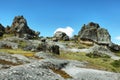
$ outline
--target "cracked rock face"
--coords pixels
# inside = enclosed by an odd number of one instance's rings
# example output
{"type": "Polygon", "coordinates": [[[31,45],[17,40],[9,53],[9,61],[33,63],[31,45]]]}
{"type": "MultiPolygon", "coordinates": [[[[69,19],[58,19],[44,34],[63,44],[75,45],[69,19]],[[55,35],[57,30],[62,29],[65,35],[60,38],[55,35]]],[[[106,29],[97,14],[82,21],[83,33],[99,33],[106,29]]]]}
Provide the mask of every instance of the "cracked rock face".
{"type": "Polygon", "coordinates": [[[3,25],[1,23],[0,26],[0,37],[2,37],[5,31],[5,29],[3,25]]]}
{"type": "Polygon", "coordinates": [[[59,40],[69,41],[69,37],[66,33],[59,31],[57,31],[54,36],[54,38],[58,39],[59,40]]]}
{"type": "Polygon", "coordinates": [[[11,54],[0,52],[0,70],[10,68],[11,66],[15,66],[25,64],[30,62],[30,61],[27,57],[17,54],[12,54],[14,55],[11,54]]]}
{"type": "Polygon", "coordinates": [[[27,22],[26,19],[22,16],[16,16],[14,19],[10,29],[10,33],[14,33],[16,37],[17,36],[23,38],[27,38],[27,39],[31,38],[36,37],[41,33],[39,32],[35,32],[34,30],[30,29],[28,25],[27,26],[27,22]]]}
{"type": "Polygon", "coordinates": [[[86,25],[84,23],[84,25],[81,30],[80,30],[78,34],[81,40],[87,40],[95,42],[99,44],[110,44],[111,42],[111,37],[109,33],[106,29],[102,28],[100,28],[99,24],[91,22],[90,23],[86,25]]]}

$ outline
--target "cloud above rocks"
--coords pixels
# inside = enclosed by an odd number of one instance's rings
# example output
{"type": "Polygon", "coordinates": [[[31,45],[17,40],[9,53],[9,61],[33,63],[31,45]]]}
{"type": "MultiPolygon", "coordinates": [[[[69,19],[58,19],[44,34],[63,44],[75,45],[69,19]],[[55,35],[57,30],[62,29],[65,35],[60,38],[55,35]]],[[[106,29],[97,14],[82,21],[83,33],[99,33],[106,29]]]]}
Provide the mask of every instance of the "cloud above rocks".
{"type": "Polygon", "coordinates": [[[114,39],[119,40],[120,40],[120,36],[118,36],[114,39]]]}
{"type": "Polygon", "coordinates": [[[58,28],[54,31],[54,35],[57,31],[61,31],[64,32],[70,37],[74,36],[73,35],[74,29],[72,27],[68,26],[64,28],[58,28]]]}

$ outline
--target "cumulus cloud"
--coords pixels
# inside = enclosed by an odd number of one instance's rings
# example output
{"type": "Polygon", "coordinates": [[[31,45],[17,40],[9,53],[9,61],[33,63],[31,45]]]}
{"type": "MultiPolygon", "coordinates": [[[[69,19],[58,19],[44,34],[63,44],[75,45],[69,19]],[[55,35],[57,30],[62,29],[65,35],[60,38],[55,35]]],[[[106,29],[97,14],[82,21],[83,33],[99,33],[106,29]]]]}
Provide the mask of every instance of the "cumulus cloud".
{"type": "Polygon", "coordinates": [[[54,35],[57,31],[60,31],[64,32],[70,37],[72,37],[74,30],[72,27],[68,26],[64,28],[58,28],[54,31],[54,35]]]}
{"type": "Polygon", "coordinates": [[[114,39],[119,40],[120,40],[120,36],[118,36],[114,39]]]}

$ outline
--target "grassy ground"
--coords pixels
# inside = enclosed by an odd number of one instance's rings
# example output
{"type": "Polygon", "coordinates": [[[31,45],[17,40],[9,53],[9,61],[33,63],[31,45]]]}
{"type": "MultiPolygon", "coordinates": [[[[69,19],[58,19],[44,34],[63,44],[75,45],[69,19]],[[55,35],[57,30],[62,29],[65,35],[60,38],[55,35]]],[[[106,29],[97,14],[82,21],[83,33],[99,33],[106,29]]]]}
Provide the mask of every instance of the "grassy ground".
{"type": "Polygon", "coordinates": [[[87,57],[85,53],[79,53],[81,52],[76,53],[70,52],[61,52],[60,57],[60,58],[74,60],[83,61],[87,61],[88,63],[86,68],[90,68],[102,70],[116,72],[120,72],[120,67],[115,67],[112,65],[110,64],[115,61],[109,58],[93,58],[87,57]]]}
{"type": "Polygon", "coordinates": [[[19,54],[23,55],[27,57],[33,57],[35,53],[36,52],[26,51],[25,51],[21,49],[13,49],[15,50],[11,49],[0,49],[0,52],[4,52],[12,54],[19,54]]]}
{"type": "MultiPolygon", "coordinates": [[[[75,52],[77,53],[69,52],[61,51],[59,56],[58,57],[60,58],[73,60],[84,61],[88,62],[87,66],[86,67],[86,68],[90,68],[102,70],[117,72],[120,72],[120,67],[116,67],[111,64],[111,63],[115,61],[109,58],[93,58],[87,57],[85,53],[75,52]]],[[[19,54],[23,55],[27,57],[34,57],[35,52],[27,51],[25,51],[21,49],[13,49],[15,50],[11,49],[0,49],[0,52],[4,52],[12,54],[19,54]]],[[[91,46],[89,45],[85,45],[78,42],[70,41],[64,42],[67,44],[65,45],[71,48],[77,48],[79,49],[84,48],[88,48],[91,46]]],[[[21,41],[17,43],[21,44],[18,46],[22,47],[25,47],[27,45],[26,42],[23,42],[21,41]]],[[[1,39],[12,36],[12,35],[5,34],[1,39]]],[[[115,54],[119,56],[120,56],[120,52],[118,53],[115,54]]]]}
{"type": "Polygon", "coordinates": [[[75,48],[79,49],[88,48],[92,46],[92,45],[83,44],[78,41],[60,41],[58,42],[65,43],[68,48],[75,48]]]}
{"type": "Polygon", "coordinates": [[[115,52],[115,55],[120,56],[120,52],[115,52]]]}
{"type": "Polygon", "coordinates": [[[14,36],[14,34],[4,34],[2,38],[1,36],[0,39],[1,41],[2,39],[14,36]]]}

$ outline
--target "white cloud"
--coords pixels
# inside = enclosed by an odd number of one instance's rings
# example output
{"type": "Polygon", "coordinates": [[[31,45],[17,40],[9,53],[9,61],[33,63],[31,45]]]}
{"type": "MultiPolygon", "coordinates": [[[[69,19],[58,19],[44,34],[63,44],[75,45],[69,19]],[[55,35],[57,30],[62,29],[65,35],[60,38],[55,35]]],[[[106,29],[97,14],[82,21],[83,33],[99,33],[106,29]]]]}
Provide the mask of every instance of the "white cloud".
{"type": "Polygon", "coordinates": [[[54,31],[54,35],[57,31],[61,31],[64,32],[70,37],[72,37],[74,30],[72,27],[68,26],[65,28],[58,28],[54,31]]]}
{"type": "Polygon", "coordinates": [[[118,36],[114,39],[119,40],[120,40],[120,36],[118,36]]]}

